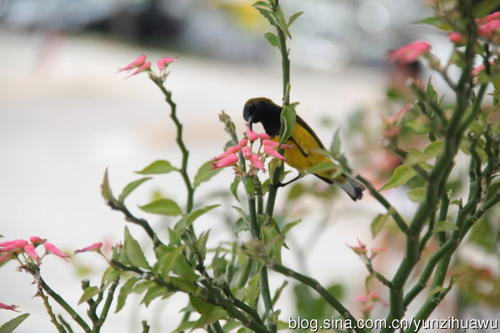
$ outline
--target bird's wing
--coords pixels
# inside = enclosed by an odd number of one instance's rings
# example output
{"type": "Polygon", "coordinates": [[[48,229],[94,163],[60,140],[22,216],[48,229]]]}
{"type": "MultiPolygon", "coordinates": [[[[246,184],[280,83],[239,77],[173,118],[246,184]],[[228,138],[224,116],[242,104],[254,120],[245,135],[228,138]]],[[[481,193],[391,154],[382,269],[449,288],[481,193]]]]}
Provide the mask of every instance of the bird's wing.
{"type": "Polygon", "coordinates": [[[325,147],[319,138],[314,131],[302,118],[297,115],[296,118],[296,122],[307,130],[311,135],[320,147],[320,148],[325,149],[325,147]]]}

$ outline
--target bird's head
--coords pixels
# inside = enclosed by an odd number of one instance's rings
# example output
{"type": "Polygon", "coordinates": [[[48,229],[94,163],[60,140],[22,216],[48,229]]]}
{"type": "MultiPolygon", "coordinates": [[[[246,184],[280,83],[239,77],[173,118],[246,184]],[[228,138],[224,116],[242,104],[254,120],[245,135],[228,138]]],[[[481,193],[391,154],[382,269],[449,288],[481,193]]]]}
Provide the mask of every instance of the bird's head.
{"type": "Polygon", "coordinates": [[[243,118],[247,123],[250,129],[252,129],[252,124],[255,123],[261,122],[265,125],[266,120],[277,115],[279,121],[279,115],[281,108],[275,104],[269,99],[261,97],[249,99],[245,104],[243,111],[243,118]]]}

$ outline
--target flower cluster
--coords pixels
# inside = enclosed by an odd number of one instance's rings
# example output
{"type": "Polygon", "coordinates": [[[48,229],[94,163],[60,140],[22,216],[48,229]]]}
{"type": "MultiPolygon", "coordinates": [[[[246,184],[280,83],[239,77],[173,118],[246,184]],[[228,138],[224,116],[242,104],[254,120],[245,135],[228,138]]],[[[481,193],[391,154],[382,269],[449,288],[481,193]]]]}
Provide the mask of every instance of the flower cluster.
{"type": "MultiPolygon", "coordinates": [[[[147,60],[146,55],[141,55],[133,61],[127,65],[123,67],[118,69],[118,72],[134,70],[127,78],[138,74],[142,72],[147,72],[151,74],[153,73],[151,69],[151,62],[147,60]]],[[[163,80],[167,76],[168,72],[166,72],[167,66],[171,63],[177,59],[170,57],[165,57],[157,60],[157,66],[160,72],[160,76],[163,80]]]]}
{"type": "Polygon", "coordinates": [[[346,245],[350,248],[358,255],[364,259],[368,261],[374,259],[376,256],[385,251],[385,248],[372,248],[368,251],[366,244],[365,244],[358,239],[357,241],[357,245],[346,245]]]}
{"type": "Polygon", "coordinates": [[[376,303],[378,302],[385,306],[389,305],[380,297],[380,296],[377,292],[373,291],[372,291],[366,295],[362,294],[357,297],[357,299],[361,304],[362,305],[361,310],[363,314],[363,315],[368,316],[371,311],[376,303]]]}
{"type": "Polygon", "coordinates": [[[26,259],[39,265],[43,257],[48,254],[52,254],[64,259],[65,260],[70,256],[64,253],[53,244],[37,236],[33,236],[28,240],[30,241],[21,239],[8,241],[0,243],[0,262],[4,262],[14,258],[20,259],[18,258],[26,259]],[[36,249],[39,245],[43,245],[45,252],[43,256],[39,255],[36,249]]]}
{"type": "Polygon", "coordinates": [[[230,166],[235,166],[235,172],[242,174],[244,169],[243,166],[238,166],[237,164],[239,160],[238,153],[241,153],[244,159],[250,161],[250,170],[247,170],[247,174],[253,175],[260,170],[265,172],[264,164],[266,159],[269,157],[285,160],[285,157],[279,153],[276,149],[289,148],[289,146],[273,141],[267,134],[263,133],[258,134],[247,128],[245,134],[245,138],[235,145],[230,147],[224,152],[215,158],[212,167],[215,168],[222,168],[230,166]],[[255,142],[258,142],[258,149],[254,152],[252,149],[255,142]]]}

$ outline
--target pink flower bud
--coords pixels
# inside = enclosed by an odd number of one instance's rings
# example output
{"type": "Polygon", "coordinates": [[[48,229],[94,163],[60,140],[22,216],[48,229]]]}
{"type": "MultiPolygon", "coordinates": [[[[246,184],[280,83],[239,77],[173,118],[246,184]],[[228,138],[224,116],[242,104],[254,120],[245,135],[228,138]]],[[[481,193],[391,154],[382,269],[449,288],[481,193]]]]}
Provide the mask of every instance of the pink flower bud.
{"type": "Polygon", "coordinates": [[[18,239],[20,240],[14,240],[1,243],[0,244],[0,248],[1,246],[0,252],[20,252],[23,248],[24,246],[28,244],[28,242],[24,240],[18,239]]]}
{"type": "Polygon", "coordinates": [[[266,139],[264,140],[262,140],[262,144],[266,146],[269,146],[273,148],[277,148],[279,145],[279,143],[278,142],[266,139]]]}
{"type": "Polygon", "coordinates": [[[138,68],[131,74],[126,78],[130,78],[130,77],[138,74],[145,71],[149,71],[151,66],[151,62],[148,61],[138,68]]]}
{"type": "Polygon", "coordinates": [[[212,168],[222,168],[236,164],[238,160],[238,156],[236,154],[232,154],[228,156],[221,159],[217,161],[212,164],[212,168]]]}
{"type": "Polygon", "coordinates": [[[388,125],[392,125],[398,121],[401,118],[411,109],[412,103],[408,102],[396,113],[395,114],[384,119],[384,122],[388,125]]]}
{"type": "Polygon", "coordinates": [[[464,36],[457,32],[450,32],[448,35],[449,40],[453,43],[458,44],[463,43],[465,40],[464,36]]]}
{"type": "Polygon", "coordinates": [[[285,160],[285,157],[271,147],[269,146],[264,146],[264,152],[270,156],[281,160],[285,160]]]}
{"type": "Polygon", "coordinates": [[[240,149],[245,146],[247,145],[248,141],[247,139],[241,139],[238,144],[237,146],[241,148],[240,149]]]}
{"type": "Polygon", "coordinates": [[[32,244],[28,244],[24,246],[24,252],[30,256],[34,261],[39,262],[40,262],[40,258],[37,253],[34,246],[32,244]]]}
{"type": "Polygon", "coordinates": [[[365,303],[369,301],[368,297],[366,295],[362,294],[361,294],[357,296],[357,300],[362,303],[365,303]]]}
{"type": "Polygon", "coordinates": [[[477,23],[480,25],[490,22],[494,20],[500,20],[500,11],[496,11],[498,12],[495,12],[482,18],[477,20],[477,23]]]}
{"type": "Polygon", "coordinates": [[[67,261],[67,259],[65,259],[69,257],[69,255],[63,252],[54,245],[52,243],[46,242],[47,243],[43,244],[44,247],[47,252],[55,255],[67,261]]]}
{"type": "Polygon", "coordinates": [[[500,32],[500,20],[493,20],[489,22],[479,26],[477,31],[478,35],[485,37],[490,37],[494,35],[495,34],[500,32]]]}
{"type": "Polygon", "coordinates": [[[369,293],[368,297],[373,301],[382,303],[382,304],[387,306],[387,304],[380,296],[377,292],[373,291],[369,293]]]}
{"type": "Polygon", "coordinates": [[[356,246],[346,245],[350,248],[357,254],[360,255],[365,255],[367,250],[366,248],[366,244],[362,243],[358,238],[357,243],[357,245],[356,246]]]}
{"type": "Polygon", "coordinates": [[[9,253],[5,253],[5,254],[0,255],[0,263],[6,262],[7,261],[11,259],[12,257],[9,253]]]}
{"type": "Polygon", "coordinates": [[[2,303],[0,303],[0,309],[10,310],[12,311],[19,312],[21,311],[17,310],[18,306],[16,305],[9,305],[2,303]]]}
{"type": "Polygon", "coordinates": [[[252,165],[256,168],[260,170],[264,170],[264,166],[260,158],[255,154],[251,154],[249,157],[249,159],[252,165]]]}
{"type": "Polygon", "coordinates": [[[162,71],[171,63],[175,61],[176,61],[176,59],[171,57],[166,57],[159,59],[157,62],[157,66],[160,71],[162,71]]]}
{"type": "Polygon", "coordinates": [[[81,249],[76,250],[75,253],[87,252],[94,251],[99,252],[104,243],[101,242],[97,242],[81,249]]]}
{"type": "Polygon", "coordinates": [[[146,56],[144,55],[142,55],[140,56],[132,62],[126,66],[119,69],[118,72],[124,71],[128,71],[134,68],[140,67],[144,64],[146,60],[146,56]]]}
{"type": "Polygon", "coordinates": [[[250,129],[248,126],[245,131],[248,139],[252,142],[258,139],[259,137],[259,135],[251,130],[250,129]]]}
{"type": "Polygon", "coordinates": [[[241,151],[242,151],[242,153],[245,158],[249,158],[252,152],[251,151],[250,147],[246,146],[244,147],[243,147],[241,151]]]}
{"type": "Polygon", "coordinates": [[[429,43],[421,41],[418,41],[408,44],[397,49],[388,51],[388,56],[389,60],[398,62],[403,64],[407,64],[415,61],[423,54],[427,52],[431,49],[431,45],[429,43]]]}
{"type": "Polygon", "coordinates": [[[32,236],[31,238],[30,236],[30,241],[35,247],[39,245],[44,244],[47,240],[48,239],[43,239],[37,236],[32,236]]]}
{"type": "Polygon", "coordinates": [[[260,133],[259,136],[260,139],[263,140],[267,140],[271,139],[269,135],[265,133],[260,133]]]}
{"type": "Polygon", "coordinates": [[[243,148],[241,147],[239,143],[238,145],[232,146],[229,148],[224,152],[216,157],[215,158],[216,161],[220,160],[234,154],[238,152],[243,148]]]}

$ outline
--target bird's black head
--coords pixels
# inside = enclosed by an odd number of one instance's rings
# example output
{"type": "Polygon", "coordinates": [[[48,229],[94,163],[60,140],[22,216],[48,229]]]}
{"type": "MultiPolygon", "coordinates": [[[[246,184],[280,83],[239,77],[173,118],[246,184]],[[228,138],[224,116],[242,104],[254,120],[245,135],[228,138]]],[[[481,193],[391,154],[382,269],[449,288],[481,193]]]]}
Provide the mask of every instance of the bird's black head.
{"type": "Polygon", "coordinates": [[[266,98],[261,97],[259,98],[254,98],[250,99],[245,103],[243,111],[243,119],[247,122],[250,129],[252,128],[252,124],[260,122],[264,126],[265,131],[268,135],[273,136],[280,134],[280,118],[281,108],[270,100],[266,98]]]}

